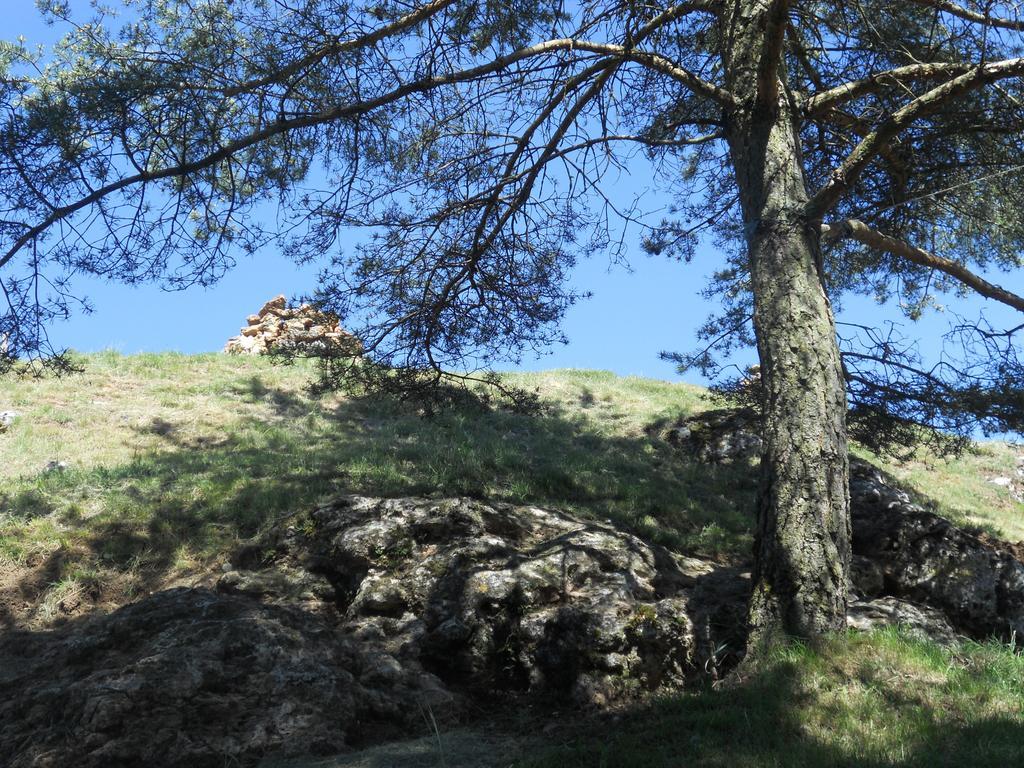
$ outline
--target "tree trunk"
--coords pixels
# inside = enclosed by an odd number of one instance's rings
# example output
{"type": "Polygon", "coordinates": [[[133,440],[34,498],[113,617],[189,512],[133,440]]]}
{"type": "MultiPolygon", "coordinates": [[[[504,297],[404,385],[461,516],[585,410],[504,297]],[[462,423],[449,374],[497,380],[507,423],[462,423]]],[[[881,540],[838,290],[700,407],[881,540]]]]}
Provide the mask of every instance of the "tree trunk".
{"type": "Polygon", "coordinates": [[[754,299],[754,320],[764,388],[764,445],[755,548],[754,588],[749,611],[752,649],[780,633],[806,637],[845,627],[850,553],[850,530],[847,445],[845,425],[846,397],[833,316],[822,282],[819,222],[805,220],[807,194],[793,104],[785,82],[777,82],[777,94],[767,101],[757,99],[760,60],[765,43],[769,1],[736,1],[726,27],[730,41],[725,66],[734,93],[750,94],[749,100],[727,117],[729,145],[740,192],[754,299]]]}

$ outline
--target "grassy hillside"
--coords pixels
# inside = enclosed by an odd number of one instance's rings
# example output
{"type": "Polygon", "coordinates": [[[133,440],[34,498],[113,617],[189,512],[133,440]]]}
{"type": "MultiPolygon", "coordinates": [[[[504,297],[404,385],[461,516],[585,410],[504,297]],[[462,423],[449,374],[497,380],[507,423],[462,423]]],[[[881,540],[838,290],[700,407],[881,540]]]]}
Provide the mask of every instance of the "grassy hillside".
{"type": "MultiPolygon", "coordinates": [[[[109,608],[168,584],[207,581],[234,546],[282,515],[307,508],[326,495],[341,492],[381,495],[467,495],[563,508],[616,523],[679,550],[737,562],[748,560],[756,468],[746,465],[711,467],[692,463],[643,428],[715,405],[696,387],[587,371],[557,371],[509,376],[518,385],[538,390],[547,409],[532,416],[466,409],[423,420],[410,406],[372,398],[310,398],[303,390],[311,371],[304,366],[276,367],[262,359],[167,354],[128,356],[106,353],[84,357],[85,374],[60,380],[2,382],[0,410],[16,410],[21,416],[0,441],[0,624],[42,626],[98,608],[109,608]],[[46,470],[49,462],[63,462],[67,468],[46,470]]],[[[1024,668],[1012,651],[994,646],[964,648],[955,654],[888,634],[837,639],[818,649],[794,648],[722,689],[672,698],[626,715],[616,729],[584,725],[521,757],[528,766],[663,766],[686,764],[743,766],[806,765],[1020,765],[1024,668]]],[[[1016,477],[1017,451],[1010,444],[990,443],[952,461],[925,455],[902,465],[868,457],[903,481],[920,502],[953,519],[1013,541],[1024,539],[1024,507],[991,477],[1016,477]]]]}
{"type": "Polygon", "coordinates": [[[670,448],[647,437],[642,428],[651,421],[706,406],[697,387],[573,371],[514,376],[518,384],[540,390],[549,407],[539,417],[470,409],[425,420],[409,406],[377,399],[309,398],[303,391],[311,371],[304,366],[280,367],[256,357],[103,354],[86,357],[84,375],[61,380],[6,382],[0,409],[16,409],[22,416],[2,439],[5,461],[0,469],[0,563],[32,567],[48,574],[37,617],[45,621],[68,611],[68,594],[115,601],[136,591],[205,572],[232,546],[278,516],[310,505],[336,491],[383,495],[465,495],[557,506],[617,521],[669,544],[722,557],[749,551],[749,507],[756,479],[747,467],[714,469],[682,463],[670,448]],[[66,462],[64,471],[44,471],[48,463],[66,462]]]}

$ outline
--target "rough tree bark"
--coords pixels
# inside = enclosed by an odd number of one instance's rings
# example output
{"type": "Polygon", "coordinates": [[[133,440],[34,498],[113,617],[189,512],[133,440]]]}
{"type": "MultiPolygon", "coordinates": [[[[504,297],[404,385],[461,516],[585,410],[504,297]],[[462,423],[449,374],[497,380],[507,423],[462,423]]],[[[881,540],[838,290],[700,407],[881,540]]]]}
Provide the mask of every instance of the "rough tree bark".
{"type": "Polygon", "coordinates": [[[781,31],[787,4],[765,0],[734,0],[724,18],[723,35],[729,36],[725,69],[731,91],[747,96],[728,116],[728,140],[740,192],[754,298],[754,322],[764,387],[764,448],[755,547],[754,588],[749,611],[752,650],[778,633],[810,637],[845,626],[850,554],[850,529],[847,446],[845,425],[846,397],[834,321],[821,276],[820,222],[809,221],[805,209],[808,197],[802,162],[794,101],[780,75],[781,31]]]}

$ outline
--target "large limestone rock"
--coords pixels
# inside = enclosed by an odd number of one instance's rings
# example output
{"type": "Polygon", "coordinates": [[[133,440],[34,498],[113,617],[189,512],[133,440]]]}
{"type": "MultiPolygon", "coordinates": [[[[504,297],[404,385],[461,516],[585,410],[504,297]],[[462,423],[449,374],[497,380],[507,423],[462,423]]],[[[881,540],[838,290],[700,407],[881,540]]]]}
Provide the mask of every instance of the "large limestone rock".
{"type": "Polygon", "coordinates": [[[344,498],[292,519],[239,553],[214,589],[162,591],[111,614],[39,634],[8,634],[0,643],[0,766],[197,766],[250,765],[263,755],[292,751],[335,752],[405,733],[422,733],[425,710],[436,718],[470,714],[476,698],[535,694],[591,707],[647,690],[678,688],[741,650],[747,581],[742,573],[672,554],[607,526],[536,508],[485,504],[470,500],[344,498]]]}
{"type": "Polygon", "coordinates": [[[922,603],[939,610],[957,630],[977,639],[991,636],[1024,638],[1024,564],[1014,554],[1012,548],[988,538],[983,539],[955,526],[947,520],[912,503],[908,495],[894,486],[880,471],[863,462],[853,462],[851,470],[851,487],[854,553],[860,558],[854,571],[855,583],[867,597],[886,595],[922,603]]]}
{"type": "Polygon", "coordinates": [[[199,768],[251,764],[265,752],[334,753],[370,737],[400,733],[419,722],[415,701],[443,716],[453,698],[432,675],[414,667],[392,672],[397,663],[377,648],[338,633],[330,619],[315,613],[202,590],[177,589],[161,592],[107,616],[91,618],[73,627],[44,633],[9,633],[0,646],[0,764],[12,768],[106,768],[144,766],[199,768]]]}
{"type": "Polygon", "coordinates": [[[240,334],[228,340],[224,348],[225,352],[236,354],[263,355],[275,351],[291,351],[303,354],[328,355],[347,355],[358,356],[362,350],[360,343],[354,336],[341,328],[336,316],[318,310],[307,304],[289,309],[285,296],[279,295],[266,303],[259,312],[247,318],[247,326],[241,329],[240,334]]]}
{"type": "MultiPolygon", "coordinates": [[[[318,508],[241,553],[219,584],[225,590],[276,602],[307,598],[333,601],[345,633],[379,643],[403,663],[414,660],[452,684],[479,690],[534,691],[573,698],[580,703],[601,703],[634,691],[680,686],[705,666],[710,646],[706,592],[723,588],[713,584],[715,568],[710,562],[675,555],[611,527],[540,508],[482,503],[470,500],[374,499],[352,497],[318,508]]],[[[732,588],[742,602],[746,582],[736,575],[732,588]]]]}

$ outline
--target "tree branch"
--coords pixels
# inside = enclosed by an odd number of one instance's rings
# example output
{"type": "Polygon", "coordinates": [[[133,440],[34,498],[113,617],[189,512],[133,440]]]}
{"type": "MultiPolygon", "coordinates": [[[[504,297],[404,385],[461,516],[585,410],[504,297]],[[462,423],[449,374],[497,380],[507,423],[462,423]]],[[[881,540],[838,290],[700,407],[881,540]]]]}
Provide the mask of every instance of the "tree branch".
{"type": "Polygon", "coordinates": [[[829,182],[808,201],[804,213],[810,220],[819,219],[832,208],[841,197],[856,181],[868,165],[891,139],[917,119],[949,101],[1000,79],[1022,75],[1024,71],[1024,58],[1015,58],[976,66],[969,71],[930,90],[910,102],[894,113],[881,125],[862,139],[842,164],[831,173],[829,182]]]}
{"type": "Polygon", "coordinates": [[[649,51],[635,50],[618,45],[585,41],[568,41],[566,48],[620,57],[643,65],[650,69],[666,74],[686,86],[695,93],[717,102],[727,109],[736,108],[739,104],[737,97],[729,91],[705,80],[672,62],[669,58],[649,51]]]}
{"type": "Polygon", "coordinates": [[[956,279],[974,290],[981,295],[1024,312],[1024,298],[990,282],[972,272],[959,263],[932,253],[877,231],[857,219],[849,219],[842,222],[821,227],[823,242],[830,243],[845,238],[851,238],[870,247],[904,258],[919,265],[937,270],[956,279]]]}
{"type": "Polygon", "coordinates": [[[427,92],[440,87],[466,82],[502,71],[518,61],[562,51],[583,51],[636,62],[667,75],[689,87],[696,93],[720,102],[726,107],[738,103],[732,94],[674,64],[670,59],[655,53],[631,50],[619,45],[562,38],[547,41],[523,48],[475,67],[443,75],[432,76],[409,82],[373,99],[340,105],[311,115],[279,120],[228,143],[216,151],[195,160],[153,171],[144,171],[112,182],[67,205],[56,208],[38,224],[26,230],[0,258],[0,267],[4,266],[26,245],[54,224],[118,191],[137,184],[184,176],[206,169],[258,143],[294,130],[315,126],[367,113],[411,95],[427,92]]]}
{"type": "Polygon", "coordinates": [[[988,26],[1019,31],[1024,31],[1024,21],[1013,19],[989,16],[969,9],[947,0],[908,0],[915,4],[934,8],[964,20],[988,26]]]}
{"type": "Polygon", "coordinates": [[[406,30],[453,4],[457,0],[435,0],[399,18],[391,24],[382,26],[364,35],[344,41],[335,40],[313,51],[282,68],[263,77],[250,80],[227,89],[223,92],[226,97],[236,96],[264,86],[279,83],[288,77],[331,56],[367,47],[406,30]]]}
{"type": "Polygon", "coordinates": [[[765,36],[759,64],[757,80],[757,104],[762,109],[775,109],[779,91],[779,70],[785,47],[785,35],[788,23],[788,14],[792,0],[773,0],[765,16],[765,36]]]}
{"type": "Polygon", "coordinates": [[[922,63],[909,65],[869,75],[868,77],[846,83],[808,97],[802,103],[805,114],[812,117],[822,114],[838,106],[860,97],[900,83],[906,80],[922,80],[935,79],[963,74],[972,68],[967,64],[945,63],[922,63]]]}

